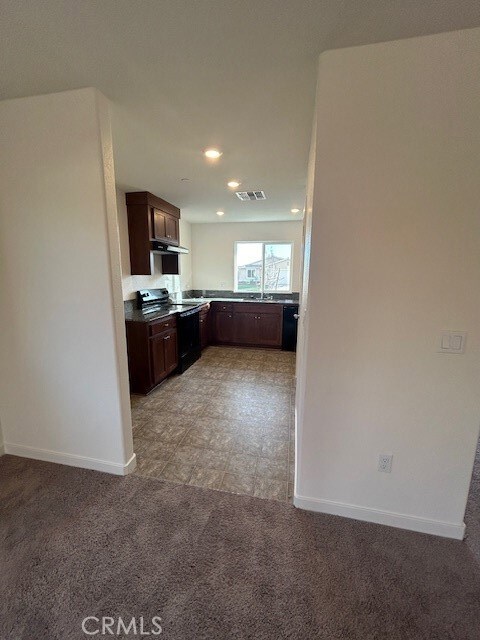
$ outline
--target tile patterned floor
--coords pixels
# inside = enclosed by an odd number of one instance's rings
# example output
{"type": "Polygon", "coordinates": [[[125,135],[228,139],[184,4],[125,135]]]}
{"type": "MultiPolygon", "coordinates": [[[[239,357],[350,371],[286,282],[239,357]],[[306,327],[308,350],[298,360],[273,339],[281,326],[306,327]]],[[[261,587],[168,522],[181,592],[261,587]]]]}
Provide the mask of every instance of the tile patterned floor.
{"type": "Polygon", "coordinates": [[[293,418],[295,353],[279,351],[222,347],[207,347],[200,359],[182,375],[170,378],[148,396],[132,396],[132,408],[134,447],[137,457],[137,474],[219,490],[285,501],[292,499],[294,460],[294,422],[293,418]]]}

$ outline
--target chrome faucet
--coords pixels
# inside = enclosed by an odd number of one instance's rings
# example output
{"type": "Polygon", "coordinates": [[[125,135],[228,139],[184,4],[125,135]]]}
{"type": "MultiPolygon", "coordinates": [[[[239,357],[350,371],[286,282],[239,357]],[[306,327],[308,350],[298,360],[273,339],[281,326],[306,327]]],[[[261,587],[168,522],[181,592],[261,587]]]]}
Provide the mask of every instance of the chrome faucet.
{"type": "Polygon", "coordinates": [[[273,300],[273,296],[271,295],[266,294],[263,292],[262,292],[259,297],[258,299],[263,300],[273,300]]]}

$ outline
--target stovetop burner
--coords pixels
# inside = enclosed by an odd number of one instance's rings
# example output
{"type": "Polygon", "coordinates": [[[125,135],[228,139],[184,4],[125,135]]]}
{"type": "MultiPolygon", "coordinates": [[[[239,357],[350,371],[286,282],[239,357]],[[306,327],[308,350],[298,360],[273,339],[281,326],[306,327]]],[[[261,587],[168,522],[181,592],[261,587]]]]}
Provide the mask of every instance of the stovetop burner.
{"type": "Polygon", "coordinates": [[[176,303],[170,299],[168,290],[163,288],[164,289],[148,290],[143,290],[137,291],[137,308],[145,315],[156,313],[163,311],[169,311],[175,307],[182,314],[195,312],[192,307],[199,307],[198,303],[189,304],[184,302],[176,303]]]}
{"type": "Polygon", "coordinates": [[[162,289],[142,290],[137,291],[137,308],[145,312],[150,309],[154,310],[167,309],[172,303],[171,299],[170,299],[168,290],[165,288],[162,289]]]}
{"type": "Polygon", "coordinates": [[[155,305],[154,303],[154,305],[142,307],[141,309],[143,314],[147,314],[159,312],[160,311],[169,310],[173,305],[169,304],[163,305],[155,305]]]}

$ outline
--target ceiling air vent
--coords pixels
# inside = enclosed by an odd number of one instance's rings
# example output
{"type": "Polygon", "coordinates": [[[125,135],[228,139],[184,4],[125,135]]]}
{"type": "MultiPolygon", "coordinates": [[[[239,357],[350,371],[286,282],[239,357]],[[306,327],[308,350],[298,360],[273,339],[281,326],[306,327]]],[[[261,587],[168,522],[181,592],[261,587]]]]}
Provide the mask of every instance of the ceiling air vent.
{"type": "Polygon", "coordinates": [[[236,193],[237,197],[242,201],[249,201],[266,200],[266,194],[262,191],[240,191],[236,193]]]}

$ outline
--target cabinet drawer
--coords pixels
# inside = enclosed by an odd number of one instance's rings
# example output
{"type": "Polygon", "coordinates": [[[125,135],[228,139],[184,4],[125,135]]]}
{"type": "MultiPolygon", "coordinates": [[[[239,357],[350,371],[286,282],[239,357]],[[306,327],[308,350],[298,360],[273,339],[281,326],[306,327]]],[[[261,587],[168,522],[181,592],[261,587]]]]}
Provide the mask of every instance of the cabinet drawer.
{"type": "Polygon", "coordinates": [[[173,316],[166,318],[166,319],[150,323],[150,336],[156,335],[163,332],[176,327],[176,318],[173,316]]]}
{"type": "Polygon", "coordinates": [[[234,313],[271,314],[282,315],[283,310],[283,306],[281,304],[269,303],[234,303],[234,313]]]}
{"type": "Polygon", "coordinates": [[[233,303],[216,302],[212,304],[213,310],[216,312],[223,312],[232,313],[233,309],[233,303]]]}

